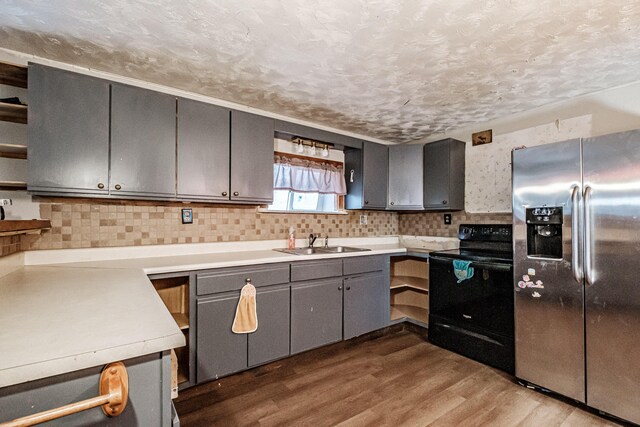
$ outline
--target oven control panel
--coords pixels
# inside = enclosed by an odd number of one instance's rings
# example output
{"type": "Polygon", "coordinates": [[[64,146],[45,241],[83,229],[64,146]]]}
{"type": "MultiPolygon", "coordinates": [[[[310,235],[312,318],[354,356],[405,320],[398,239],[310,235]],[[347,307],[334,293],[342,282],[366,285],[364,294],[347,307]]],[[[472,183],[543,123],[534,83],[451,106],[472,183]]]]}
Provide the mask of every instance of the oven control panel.
{"type": "Polygon", "coordinates": [[[472,241],[488,241],[511,242],[512,238],[512,224],[462,224],[459,228],[458,238],[461,240],[472,241]]]}

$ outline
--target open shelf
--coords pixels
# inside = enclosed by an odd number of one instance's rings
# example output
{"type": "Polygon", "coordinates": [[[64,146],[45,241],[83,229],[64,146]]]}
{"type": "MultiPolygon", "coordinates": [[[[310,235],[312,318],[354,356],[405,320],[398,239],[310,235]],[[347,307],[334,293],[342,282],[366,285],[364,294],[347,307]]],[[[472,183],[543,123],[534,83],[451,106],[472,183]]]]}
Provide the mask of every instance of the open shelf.
{"type": "Polygon", "coordinates": [[[28,88],[28,67],[22,66],[6,63],[0,63],[0,84],[23,88],[28,88]]]}
{"type": "Polygon", "coordinates": [[[177,394],[177,387],[181,384],[188,383],[190,378],[189,355],[189,329],[190,325],[189,318],[189,276],[178,276],[153,279],[151,281],[158,294],[169,311],[177,325],[182,331],[185,336],[186,346],[173,349],[175,355],[175,359],[172,363],[172,393],[177,394]]]}
{"type": "Polygon", "coordinates": [[[424,278],[409,276],[392,276],[391,279],[391,289],[396,289],[405,287],[423,291],[428,292],[429,284],[428,279],[424,278]]]}
{"type": "Polygon", "coordinates": [[[0,102],[0,121],[4,121],[16,123],[27,124],[27,105],[13,104],[0,102]]]}
{"type": "MultiPolygon", "coordinates": [[[[7,236],[23,234],[39,234],[42,229],[47,229],[51,227],[50,220],[4,220],[0,221],[0,236],[7,236]]],[[[4,183],[0,182],[1,187],[4,183]]]]}
{"type": "Polygon", "coordinates": [[[0,157],[14,158],[23,159],[27,158],[27,145],[12,144],[0,143],[0,157]]]}
{"type": "Polygon", "coordinates": [[[390,276],[390,321],[408,318],[425,325],[428,323],[429,291],[429,267],[427,259],[419,257],[405,256],[391,257],[390,276]]]}

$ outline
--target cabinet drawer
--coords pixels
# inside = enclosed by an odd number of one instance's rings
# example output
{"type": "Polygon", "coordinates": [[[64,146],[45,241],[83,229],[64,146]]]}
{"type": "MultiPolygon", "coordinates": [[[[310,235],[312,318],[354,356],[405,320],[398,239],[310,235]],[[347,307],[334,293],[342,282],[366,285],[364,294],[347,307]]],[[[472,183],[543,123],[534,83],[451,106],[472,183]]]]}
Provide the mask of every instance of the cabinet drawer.
{"type": "Polygon", "coordinates": [[[291,264],[291,282],[309,280],[332,277],[342,276],[342,259],[336,259],[334,260],[328,260],[305,262],[298,262],[291,264]]]}
{"type": "Polygon", "coordinates": [[[271,285],[280,284],[289,282],[289,264],[277,264],[275,265],[221,269],[197,274],[196,287],[198,296],[215,293],[237,290],[241,289],[245,284],[247,279],[251,279],[252,284],[257,287],[271,285]]]}
{"type": "Polygon", "coordinates": [[[363,273],[383,270],[388,260],[384,255],[375,255],[373,256],[369,256],[346,258],[344,260],[344,266],[343,268],[345,276],[363,273]]]}

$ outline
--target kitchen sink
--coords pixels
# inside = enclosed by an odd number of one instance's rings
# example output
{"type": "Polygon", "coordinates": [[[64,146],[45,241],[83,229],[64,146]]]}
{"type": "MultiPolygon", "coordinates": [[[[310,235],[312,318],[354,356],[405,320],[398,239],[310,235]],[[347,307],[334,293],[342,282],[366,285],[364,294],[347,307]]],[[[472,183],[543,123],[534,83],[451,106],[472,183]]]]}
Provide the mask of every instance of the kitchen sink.
{"type": "Polygon", "coordinates": [[[282,249],[273,249],[276,251],[296,255],[307,255],[320,254],[341,253],[362,252],[366,251],[370,251],[370,249],[342,246],[332,246],[328,247],[308,248],[282,249]]]}

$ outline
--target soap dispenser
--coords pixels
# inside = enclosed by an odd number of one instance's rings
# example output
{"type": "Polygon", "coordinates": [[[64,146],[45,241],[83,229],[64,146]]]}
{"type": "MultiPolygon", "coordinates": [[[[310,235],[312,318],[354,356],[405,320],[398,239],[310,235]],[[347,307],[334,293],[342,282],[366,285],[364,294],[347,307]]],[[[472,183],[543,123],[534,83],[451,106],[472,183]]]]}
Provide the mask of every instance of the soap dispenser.
{"type": "Polygon", "coordinates": [[[288,245],[288,249],[295,249],[295,231],[294,227],[290,227],[289,230],[288,245]]]}

